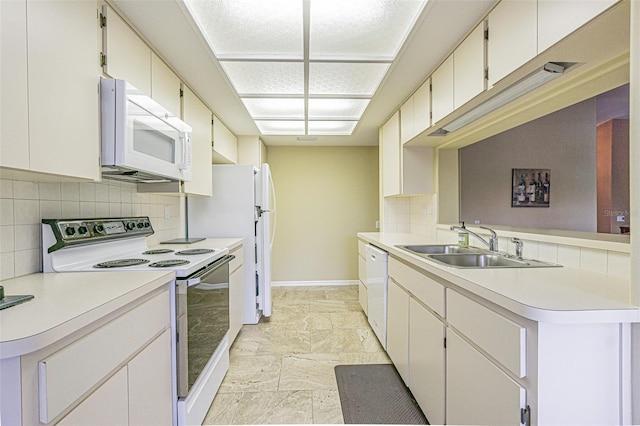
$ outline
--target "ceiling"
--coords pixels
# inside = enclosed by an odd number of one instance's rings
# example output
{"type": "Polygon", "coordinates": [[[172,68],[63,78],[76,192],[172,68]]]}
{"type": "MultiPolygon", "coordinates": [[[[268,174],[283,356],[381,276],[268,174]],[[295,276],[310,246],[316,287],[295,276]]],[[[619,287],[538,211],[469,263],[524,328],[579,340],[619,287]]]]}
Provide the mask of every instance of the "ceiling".
{"type": "MultiPolygon", "coordinates": [[[[269,146],[282,145],[307,146],[366,146],[378,144],[378,128],[426,78],[493,6],[498,0],[430,0],[424,8],[416,23],[365,110],[353,133],[347,136],[317,136],[315,140],[300,140],[295,136],[262,135],[261,139],[269,146]]],[[[237,136],[261,135],[247,108],[224,73],[223,68],[210,49],[205,36],[201,33],[182,0],[111,0],[112,3],[159,54],[202,99],[226,126],[237,136]]]]}

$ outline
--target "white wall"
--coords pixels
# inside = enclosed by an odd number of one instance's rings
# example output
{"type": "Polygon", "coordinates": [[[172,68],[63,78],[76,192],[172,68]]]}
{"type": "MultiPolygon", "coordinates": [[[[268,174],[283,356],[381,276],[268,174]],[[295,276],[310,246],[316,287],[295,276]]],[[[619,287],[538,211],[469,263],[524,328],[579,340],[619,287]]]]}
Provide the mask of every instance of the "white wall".
{"type": "Polygon", "coordinates": [[[149,244],[156,244],[161,241],[178,237],[181,226],[180,197],[159,195],[144,193],[137,193],[135,185],[106,180],[102,183],[37,182],[17,180],[0,179],[0,279],[7,279],[42,271],[41,220],[45,218],[96,218],[130,216],[149,216],[155,233],[147,239],[149,244]],[[165,208],[169,214],[169,219],[165,219],[165,208]]]}

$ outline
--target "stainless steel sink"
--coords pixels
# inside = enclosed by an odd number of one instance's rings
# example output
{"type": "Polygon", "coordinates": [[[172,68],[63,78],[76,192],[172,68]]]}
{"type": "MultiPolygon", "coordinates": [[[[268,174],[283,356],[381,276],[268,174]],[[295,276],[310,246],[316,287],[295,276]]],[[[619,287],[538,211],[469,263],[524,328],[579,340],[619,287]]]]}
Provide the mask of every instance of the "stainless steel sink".
{"type": "Polygon", "coordinates": [[[426,255],[439,254],[451,254],[482,253],[486,253],[486,250],[470,247],[461,247],[457,245],[450,245],[441,244],[437,245],[398,245],[397,247],[427,258],[426,255]]]}
{"type": "Polygon", "coordinates": [[[525,259],[521,260],[507,257],[500,254],[478,253],[472,253],[468,254],[432,254],[427,257],[439,263],[458,268],[526,268],[549,267],[560,267],[560,265],[534,260],[525,259]]]}

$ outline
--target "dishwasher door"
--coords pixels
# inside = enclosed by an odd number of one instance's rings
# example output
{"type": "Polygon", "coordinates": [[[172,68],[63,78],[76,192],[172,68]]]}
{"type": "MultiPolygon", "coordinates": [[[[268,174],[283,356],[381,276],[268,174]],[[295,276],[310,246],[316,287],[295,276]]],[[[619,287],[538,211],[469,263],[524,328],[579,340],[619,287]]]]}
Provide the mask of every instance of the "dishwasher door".
{"type": "Polygon", "coordinates": [[[366,277],[368,293],[368,320],[371,326],[382,346],[386,350],[387,301],[388,271],[387,267],[388,259],[388,253],[371,245],[366,245],[366,263],[367,273],[366,277]]]}

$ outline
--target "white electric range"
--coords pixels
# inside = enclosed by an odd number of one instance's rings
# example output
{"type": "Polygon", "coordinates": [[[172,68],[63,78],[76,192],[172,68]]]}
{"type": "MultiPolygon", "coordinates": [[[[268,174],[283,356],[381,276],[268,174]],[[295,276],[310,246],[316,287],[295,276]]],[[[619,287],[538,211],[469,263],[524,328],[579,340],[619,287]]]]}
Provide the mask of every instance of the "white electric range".
{"type": "Polygon", "coordinates": [[[147,247],[146,237],[154,233],[149,217],[125,217],[121,218],[86,219],[42,219],[43,272],[129,271],[134,272],[161,269],[174,271],[176,278],[176,283],[171,292],[172,357],[172,366],[174,381],[174,412],[177,425],[201,423],[215,395],[228,368],[229,290],[229,278],[228,265],[234,256],[229,256],[227,248],[171,248],[170,244],[159,247],[147,247]],[[189,303],[198,303],[198,309],[189,310],[189,303]]]}

